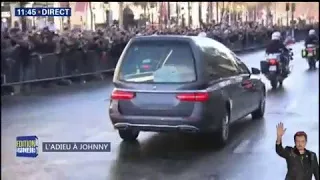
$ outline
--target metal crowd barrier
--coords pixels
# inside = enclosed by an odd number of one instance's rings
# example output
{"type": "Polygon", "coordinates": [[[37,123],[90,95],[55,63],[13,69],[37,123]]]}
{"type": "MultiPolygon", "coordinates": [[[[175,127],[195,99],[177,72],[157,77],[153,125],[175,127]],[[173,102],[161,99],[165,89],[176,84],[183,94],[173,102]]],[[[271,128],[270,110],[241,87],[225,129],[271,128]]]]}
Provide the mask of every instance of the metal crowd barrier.
{"type": "MultiPolygon", "coordinates": [[[[1,86],[11,86],[21,84],[27,84],[37,82],[70,79],[77,77],[100,75],[107,72],[112,72],[116,65],[118,58],[114,57],[107,53],[104,57],[102,53],[94,51],[83,52],[79,50],[62,54],[53,54],[32,55],[29,62],[25,64],[23,64],[24,59],[15,54],[8,56],[2,55],[6,53],[2,53],[1,60],[6,66],[2,70],[1,77],[1,86]]],[[[246,35],[240,40],[233,42],[228,41],[223,43],[228,47],[236,52],[258,49],[266,46],[270,39],[267,34],[263,35],[253,38],[246,35]]],[[[295,38],[297,42],[304,39],[308,33],[308,30],[295,30],[295,38]]]]}
{"type": "Polygon", "coordinates": [[[54,54],[54,53],[38,55],[32,55],[29,62],[25,65],[22,63],[24,59],[19,59],[19,57],[14,57],[18,59],[14,59],[7,57],[6,61],[8,65],[2,72],[2,79],[1,86],[10,86],[20,84],[24,84],[45,81],[64,79],[68,79],[76,77],[86,76],[93,75],[97,75],[112,71],[116,64],[116,59],[108,55],[104,56],[100,53],[93,51],[83,52],[79,51],[62,54],[54,54]]]}

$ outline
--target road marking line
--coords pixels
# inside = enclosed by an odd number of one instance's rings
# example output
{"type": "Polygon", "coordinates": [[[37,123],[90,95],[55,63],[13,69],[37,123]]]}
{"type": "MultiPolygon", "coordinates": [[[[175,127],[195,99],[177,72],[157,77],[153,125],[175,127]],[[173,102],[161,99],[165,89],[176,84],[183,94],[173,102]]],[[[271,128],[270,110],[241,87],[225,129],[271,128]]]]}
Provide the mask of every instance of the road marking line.
{"type": "Polygon", "coordinates": [[[233,153],[240,153],[238,154],[242,153],[245,153],[245,151],[248,146],[250,142],[250,140],[245,140],[241,142],[233,151],[233,153]]]}

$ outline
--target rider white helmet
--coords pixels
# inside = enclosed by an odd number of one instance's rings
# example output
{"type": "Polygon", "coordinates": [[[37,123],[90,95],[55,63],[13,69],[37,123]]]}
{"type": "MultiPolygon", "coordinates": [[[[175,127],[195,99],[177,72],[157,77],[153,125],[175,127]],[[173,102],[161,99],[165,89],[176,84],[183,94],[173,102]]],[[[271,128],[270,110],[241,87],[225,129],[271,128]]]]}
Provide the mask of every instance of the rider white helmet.
{"type": "Polygon", "coordinates": [[[272,32],[272,35],[271,39],[274,40],[280,40],[281,36],[281,33],[279,32],[274,32],[273,34],[272,32]]]}
{"type": "Polygon", "coordinates": [[[315,35],[316,33],[317,32],[313,29],[312,29],[310,30],[309,31],[309,35],[315,35]]]}
{"type": "Polygon", "coordinates": [[[204,32],[201,32],[197,35],[201,37],[206,37],[208,35],[204,32]]]}

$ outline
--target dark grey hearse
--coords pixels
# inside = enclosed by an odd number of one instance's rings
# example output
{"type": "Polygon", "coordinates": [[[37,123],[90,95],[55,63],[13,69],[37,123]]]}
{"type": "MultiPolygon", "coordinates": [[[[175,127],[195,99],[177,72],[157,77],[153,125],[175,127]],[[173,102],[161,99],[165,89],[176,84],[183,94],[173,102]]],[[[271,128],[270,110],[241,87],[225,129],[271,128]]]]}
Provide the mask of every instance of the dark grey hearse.
{"type": "Polygon", "coordinates": [[[115,88],[112,93],[109,111],[110,118],[114,126],[119,132],[120,137],[124,140],[135,140],[138,136],[140,131],[153,131],[158,132],[173,131],[198,133],[213,133],[217,139],[217,143],[226,144],[229,133],[229,126],[232,122],[250,114],[255,119],[260,119],[264,116],[266,89],[264,84],[260,79],[260,69],[252,68],[250,72],[246,65],[231,51],[221,43],[206,37],[178,36],[146,36],[133,38],[128,44],[122,54],[115,70],[113,81],[115,88]]]}

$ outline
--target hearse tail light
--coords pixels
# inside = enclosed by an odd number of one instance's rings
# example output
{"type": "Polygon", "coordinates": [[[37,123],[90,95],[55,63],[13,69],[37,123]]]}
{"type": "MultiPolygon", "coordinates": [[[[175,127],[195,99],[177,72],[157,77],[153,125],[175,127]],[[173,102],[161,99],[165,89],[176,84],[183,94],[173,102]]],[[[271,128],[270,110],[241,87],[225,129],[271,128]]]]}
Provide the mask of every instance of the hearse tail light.
{"type": "Polygon", "coordinates": [[[133,92],[129,92],[117,90],[114,90],[111,95],[111,99],[114,100],[130,100],[134,98],[135,97],[135,93],[133,92]]]}
{"type": "Polygon", "coordinates": [[[197,102],[204,102],[208,100],[209,100],[209,93],[207,92],[198,92],[194,93],[185,93],[177,94],[176,98],[180,100],[180,101],[197,102]]]}

